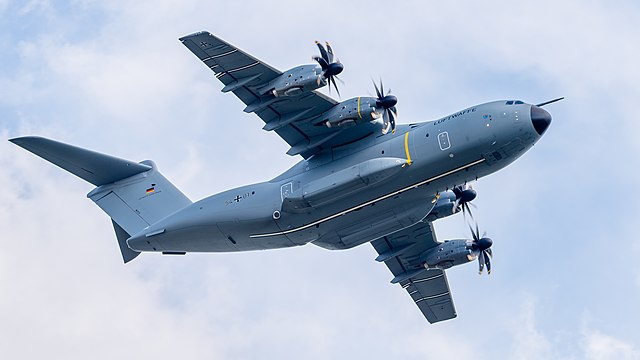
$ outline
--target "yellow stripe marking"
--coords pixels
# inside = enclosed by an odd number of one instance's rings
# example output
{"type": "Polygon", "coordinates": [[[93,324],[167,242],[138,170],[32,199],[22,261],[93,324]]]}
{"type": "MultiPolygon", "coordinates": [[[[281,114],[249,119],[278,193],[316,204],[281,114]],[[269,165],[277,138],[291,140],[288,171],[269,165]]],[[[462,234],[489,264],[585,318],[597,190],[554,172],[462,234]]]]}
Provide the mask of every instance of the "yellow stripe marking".
{"type": "Polygon", "coordinates": [[[306,229],[341,216],[379,201],[381,201],[400,194],[409,190],[415,189],[425,184],[442,178],[457,172],[471,167],[487,161],[483,158],[468,164],[422,181],[385,195],[361,204],[324,218],[299,227],[283,231],[272,233],[250,235],[249,238],[255,238],[268,237],[280,235],[284,235],[306,229]]]}
{"type": "Polygon", "coordinates": [[[360,106],[361,100],[360,102],[360,97],[358,97],[357,104],[357,112],[360,119],[362,119],[361,113],[360,110],[360,106]]]}
{"type": "Polygon", "coordinates": [[[408,143],[409,133],[408,131],[405,135],[405,142],[404,140],[405,151],[407,159],[407,164],[410,165],[411,165],[412,161],[410,155],[408,143]]]}

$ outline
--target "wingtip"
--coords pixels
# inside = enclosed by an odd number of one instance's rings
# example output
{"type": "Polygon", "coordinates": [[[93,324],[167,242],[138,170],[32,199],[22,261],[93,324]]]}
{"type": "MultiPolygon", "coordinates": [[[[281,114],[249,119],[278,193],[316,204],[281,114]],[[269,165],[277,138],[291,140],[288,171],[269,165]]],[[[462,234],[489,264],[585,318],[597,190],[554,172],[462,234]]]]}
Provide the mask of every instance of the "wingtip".
{"type": "Polygon", "coordinates": [[[38,136],[23,136],[19,137],[13,138],[7,140],[11,142],[14,144],[19,146],[24,147],[23,145],[35,141],[49,140],[45,138],[38,136]]]}
{"type": "Polygon", "coordinates": [[[190,38],[204,34],[206,34],[210,35],[210,32],[206,31],[207,30],[203,30],[194,33],[183,36],[179,38],[179,41],[183,42],[188,39],[190,38]]]}

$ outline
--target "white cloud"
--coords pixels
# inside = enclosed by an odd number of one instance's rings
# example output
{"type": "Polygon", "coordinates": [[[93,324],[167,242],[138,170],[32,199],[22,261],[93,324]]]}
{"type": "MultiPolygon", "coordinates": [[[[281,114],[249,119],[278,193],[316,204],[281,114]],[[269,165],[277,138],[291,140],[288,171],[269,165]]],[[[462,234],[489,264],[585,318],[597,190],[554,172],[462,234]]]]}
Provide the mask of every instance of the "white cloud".
{"type": "Polygon", "coordinates": [[[516,359],[549,359],[554,358],[552,350],[552,346],[546,335],[537,328],[535,308],[535,302],[531,297],[527,297],[522,305],[520,314],[510,325],[511,331],[513,338],[511,353],[509,358],[516,359]]]}
{"type": "Polygon", "coordinates": [[[585,359],[595,360],[618,359],[636,359],[640,358],[640,350],[635,346],[610,336],[601,333],[597,331],[587,331],[584,335],[585,359]]]}

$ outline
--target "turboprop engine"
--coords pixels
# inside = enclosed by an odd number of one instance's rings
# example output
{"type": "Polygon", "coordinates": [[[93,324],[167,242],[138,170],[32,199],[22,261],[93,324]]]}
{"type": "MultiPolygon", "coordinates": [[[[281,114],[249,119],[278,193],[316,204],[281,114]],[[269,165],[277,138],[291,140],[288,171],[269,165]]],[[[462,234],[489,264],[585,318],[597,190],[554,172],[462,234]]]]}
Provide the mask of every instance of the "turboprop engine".
{"type": "Polygon", "coordinates": [[[489,275],[491,272],[491,266],[490,257],[492,257],[492,252],[491,248],[493,241],[485,235],[480,236],[478,227],[476,223],[476,229],[470,228],[473,238],[470,240],[448,240],[424,252],[420,257],[423,262],[423,266],[428,269],[431,268],[446,269],[453,266],[460,265],[478,259],[479,267],[479,273],[481,273],[486,265],[489,275]]]}
{"type": "Polygon", "coordinates": [[[319,125],[324,125],[330,128],[335,127],[348,127],[357,125],[358,123],[371,122],[377,121],[381,116],[376,107],[376,99],[371,97],[357,97],[341,102],[321,115],[321,121],[316,124],[319,125]]]}
{"type": "Polygon", "coordinates": [[[286,71],[281,75],[271,81],[259,90],[263,96],[269,93],[277,97],[282,96],[295,96],[307,91],[311,91],[327,85],[327,81],[322,75],[322,71],[321,66],[310,64],[296,67],[286,71]]]}
{"type": "Polygon", "coordinates": [[[385,96],[382,81],[380,81],[380,90],[374,82],[377,97],[361,97],[353,98],[336,105],[321,116],[322,120],[316,125],[325,125],[328,127],[344,127],[353,126],[359,123],[368,122],[380,122],[382,125],[382,133],[385,134],[389,131],[395,132],[395,120],[397,117],[397,110],[395,106],[398,100],[396,96],[390,94],[390,90],[385,96]]]}
{"type": "Polygon", "coordinates": [[[318,62],[318,65],[304,65],[293,68],[285,72],[262,87],[258,90],[262,96],[270,93],[274,96],[296,96],[306,92],[315,90],[328,84],[330,92],[332,83],[339,96],[339,91],[336,84],[337,75],[343,71],[344,67],[340,61],[334,58],[334,54],[332,49],[327,41],[326,48],[316,40],[316,44],[320,51],[321,56],[314,56],[313,59],[318,62]]]}
{"type": "Polygon", "coordinates": [[[427,216],[427,220],[432,221],[458,213],[461,209],[466,218],[467,213],[473,219],[469,205],[476,206],[470,203],[477,197],[477,192],[470,186],[465,184],[464,186],[455,186],[452,190],[443,192],[444,193],[439,194],[438,198],[433,208],[427,216]]]}

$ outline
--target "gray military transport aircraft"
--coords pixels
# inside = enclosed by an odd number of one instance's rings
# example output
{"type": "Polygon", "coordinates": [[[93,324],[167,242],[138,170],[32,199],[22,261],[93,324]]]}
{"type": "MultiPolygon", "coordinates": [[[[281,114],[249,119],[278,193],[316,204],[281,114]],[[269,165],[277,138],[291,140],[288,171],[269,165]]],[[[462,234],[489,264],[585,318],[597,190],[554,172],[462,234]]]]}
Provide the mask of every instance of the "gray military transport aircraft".
{"type": "Polygon", "coordinates": [[[492,241],[470,225],[472,238],[437,241],[432,224],[434,220],[461,212],[470,214],[468,204],[477,194],[466,184],[503,168],[530,149],[541,137],[551,122],[551,115],[541,107],[559,99],[535,105],[515,100],[496,101],[470,107],[434,121],[395,125],[397,98],[375,84],[376,97],[358,97],[339,102],[316,91],[320,87],[328,85],[338,91],[336,80],[343,68],[330,45],[317,44],[321,55],[313,58],[317,64],[299,66],[283,73],[207,32],[198,32],[179,40],[206,65],[224,85],[222,92],[232,92],[246,105],[245,112],[257,114],[265,123],[263,129],[277,134],[291,146],[287,154],[300,156],[304,159],[272,180],[228,190],[193,203],[160,173],[153,161],[133,162],[47,139],[33,136],[15,138],[10,141],[97,186],[87,196],[110,216],[125,264],[144,252],[180,255],[190,252],[231,252],[271,249],[313,244],[328,249],[347,249],[370,242],[379,255],[376,261],[385,263],[394,276],[390,283],[400,283],[430,323],[457,317],[444,269],[478,259],[480,272],[486,267],[489,272],[492,241]]]}

